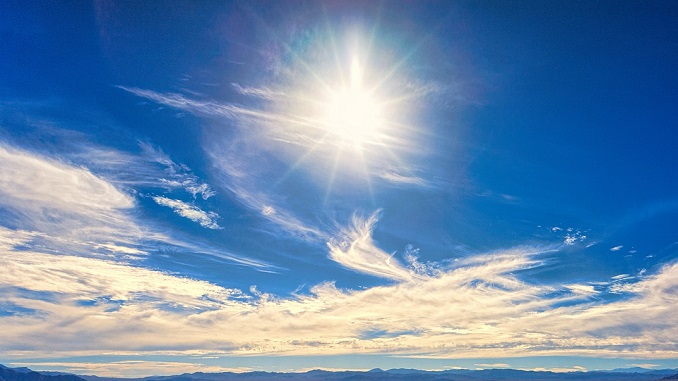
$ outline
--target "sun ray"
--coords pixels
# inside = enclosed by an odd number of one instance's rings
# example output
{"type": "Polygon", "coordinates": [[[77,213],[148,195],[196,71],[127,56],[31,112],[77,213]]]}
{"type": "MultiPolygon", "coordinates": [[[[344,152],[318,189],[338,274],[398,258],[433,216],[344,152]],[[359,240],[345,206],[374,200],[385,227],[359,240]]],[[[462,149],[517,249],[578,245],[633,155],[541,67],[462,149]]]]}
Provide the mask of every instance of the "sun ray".
{"type": "Polygon", "coordinates": [[[337,150],[335,156],[333,163],[332,171],[330,173],[325,191],[323,202],[323,207],[327,206],[327,202],[331,193],[333,189],[334,183],[342,152],[341,150],[337,150]]]}
{"type": "Polygon", "coordinates": [[[311,155],[322,147],[324,139],[320,139],[311,147],[307,149],[303,155],[299,157],[279,179],[275,182],[274,186],[278,186],[281,183],[301,166],[311,155]]]}
{"type": "Polygon", "coordinates": [[[339,75],[341,79],[341,83],[345,83],[345,74],[341,67],[342,67],[340,57],[335,38],[333,31],[330,24],[329,19],[326,8],[323,5],[323,11],[325,16],[326,28],[326,32],[330,41],[331,50],[334,58],[335,72],[339,75]]]}
{"type": "Polygon", "coordinates": [[[381,17],[381,13],[383,8],[383,3],[380,3],[376,15],[368,41],[368,45],[366,51],[366,58],[369,57],[373,47],[376,39],[381,17]]]}
{"type": "Polygon", "coordinates": [[[374,193],[368,166],[366,161],[364,155],[363,151],[359,151],[360,158],[360,162],[362,166],[365,180],[370,198],[371,204],[373,208],[376,208],[376,202],[374,198],[374,193]]]}
{"type": "Polygon", "coordinates": [[[385,84],[389,80],[396,74],[401,67],[405,65],[418,50],[423,46],[425,42],[432,38],[433,34],[429,32],[429,34],[423,37],[418,43],[414,45],[410,51],[401,58],[401,60],[394,64],[391,69],[382,77],[380,81],[376,82],[371,91],[375,91],[385,84]]]}

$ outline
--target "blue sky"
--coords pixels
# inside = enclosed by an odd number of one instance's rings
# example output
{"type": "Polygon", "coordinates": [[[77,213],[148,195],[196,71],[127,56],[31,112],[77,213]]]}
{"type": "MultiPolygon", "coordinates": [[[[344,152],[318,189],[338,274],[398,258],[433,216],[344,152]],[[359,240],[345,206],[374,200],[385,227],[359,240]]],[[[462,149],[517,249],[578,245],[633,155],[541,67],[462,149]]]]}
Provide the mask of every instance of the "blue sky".
{"type": "Polygon", "coordinates": [[[94,2],[0,4],[0,177],[0,364],[89,374],[127,376],[205,371],[410,368],[432,369],[508,367],[526,369],[585,370],[640,366],[651,368],[678,367],[678,233],[678,95],[678,5],[669,1],[587,1],[303,2],[94,2]]]}

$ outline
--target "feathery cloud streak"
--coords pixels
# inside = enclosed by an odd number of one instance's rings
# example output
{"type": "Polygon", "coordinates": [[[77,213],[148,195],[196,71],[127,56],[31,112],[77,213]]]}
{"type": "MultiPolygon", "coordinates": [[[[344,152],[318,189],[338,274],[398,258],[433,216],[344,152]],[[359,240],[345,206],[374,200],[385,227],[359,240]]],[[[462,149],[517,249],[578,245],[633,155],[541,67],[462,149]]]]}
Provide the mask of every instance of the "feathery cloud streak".
{"type": "Polygon", "coordinates": [[[131,243],[141,237],[142,231],[124,212],[134,207],[135,203],[133,198],[123,193],[110,183],[94,175],[85,168],[78,168],[22,150],[0,146],[0,204],[6,213],[5,224],[43,233],[65,241],[97,240],[102,241],[114,241],[131,243]]]}
{"type": "Polygon", "coordinates": [[[331,239],[328,243],[330,258],[345,267],[368,274],[395,280],[404,281],[412,280],[414,276],[412,272],[401,265],[390,255],[375,246],[372,237],[373,226],[378,220],[378,211],[366,218],[356,215],[352,217],[350,226],[341,231],[339,237],[331,239]]]}
{"type": "MultiPolygon", "coordinates": [[[[111,180],[96,175],[86,168],[75,166],[28,151],[0,145],[0,211],[4,218],[3,225],[10,229],[21,229],[32,237],[26,244],[46,252],[86,256],[103,255],[108,256],[113,255],[123,260],[144,255],[157,243],[205,254],[262,270],[268,271],[276,268],[267,263],[212,247],[196,241],[187,242],[150,226],[147,221],[139,221],[135,213],[137,203],[131,195],[120,190],[115,184],[119,182],[118,177],[111,180]]],[[[94,151],[109,153],[92,156],[96,168],[105,173],[114,172],[128,180],[121,182],[126,185],[142,183],[159,185],[156,169],[146,167],[146,160],[112,150],[108,152],[100,148],[94,151]],[[131,167],[141,169],[138,176],[131,178],[123,172],[131,167]]],[[[191,218],[205,227],[213,229],[219,228],[215,220],[216,214],[203,211],[189,204],[163,197],[157,196],[163,202],[185,217],[191,218]]],[[[179,174],[192,184],[201,184],[194,175],[179,174]]],[[[213,193],[207,186],[203,189],[202,198],[213,193]]],[[[85,154],[81,152],[76,158],[83,159],[85,154]]]]}
{"type": "Polygon", "coordinates": [[[220,229],[220,227],[215,220],[220,217],[215,212],[206,212],[195,206],[184,202],[180,200],[168,199],[170,198],[159,196],[154,196],[153,199],[157,204],[168,207],[174,210],[174,212],[197,223],[206,228],[213,229],[220,229]]]}
{"type": "Polygon", "coordinates": [[[271,222],[279,230],[278,234],[293,236],[305,241],[316,242],[327,239],[327,234],[318,227],[301,219],[284,207],[278,198],[268,192],[271,181],[271,174],[267,172],[262,173],[262,169],[252,165],[252,156],[263,155],[258,149],[244,142],[240,144],[233,144],[225,148],[220,144],[215,144],[207,147],[208,155],[220,173],[221,185],[231,193],[239,203],[271,222]]]}

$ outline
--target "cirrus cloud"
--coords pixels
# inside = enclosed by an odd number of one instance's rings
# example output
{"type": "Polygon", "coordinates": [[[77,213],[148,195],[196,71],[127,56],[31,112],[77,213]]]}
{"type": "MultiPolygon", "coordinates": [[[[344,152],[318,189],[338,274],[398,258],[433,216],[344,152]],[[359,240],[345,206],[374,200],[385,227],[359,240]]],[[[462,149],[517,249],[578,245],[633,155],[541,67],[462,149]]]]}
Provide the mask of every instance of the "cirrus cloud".
{"type": "Polygon", "coordinates": [[[174,210],[174,212],[197,223],[206,228],[213,229],[220,229],[220,226],[216,223],[216,219],[219,218],[218,214],[211,212],[206,212],[194,205],[189,204],[180,200],[176,200],[160,196],[154,196],[152,199],[159,205],[168,207],[174,210]]]}

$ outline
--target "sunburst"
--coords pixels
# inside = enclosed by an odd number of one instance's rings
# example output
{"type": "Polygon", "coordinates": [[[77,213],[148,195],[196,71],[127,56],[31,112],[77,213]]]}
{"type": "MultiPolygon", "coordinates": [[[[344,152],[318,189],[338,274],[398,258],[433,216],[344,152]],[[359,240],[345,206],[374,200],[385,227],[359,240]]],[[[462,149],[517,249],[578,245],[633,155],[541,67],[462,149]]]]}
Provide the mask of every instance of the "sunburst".
{"type": "Polygon", "coordinates": [[[403,165],[401,155],[415,140],[417,132],[409,123],[411,112],[408,100],[413,96],[408,89],[408,75],[403,68],[407,55],[400,60],[389,60],[392,56],[383,52],[373,40],[375,35],[365,39],[362,33],[355,32],[338,44],[330,32],[327,38],[314,40],[311,48],[307,46],[302,54],[291,48],[287,50],[293,64],[285,67],[286,82],[284,88],[277,93],[282,96],[274,98],[273,113],[266,115],[272,128],[268,131],[278,144],[270,146],[294,161],[278,182],[279,183],[301,168],[311,172],[314,181],[325,182],[325,200],[335,189],[346,189],[345,184],[355,184],[354,179],[362,178],[367,192],[372,195],[371,178],[382,172],[384,168],[391,168],[403,165]],[[341,188],[334,183],[341,177],[341,188]],[[346,49],[338,49],[337,45],[342,45],[346,49]]]}
{"type": "Polygon", "coordinates": [[[330,89],[324,109],[324,115],[319,116],[320,123],[324,129],[336,139],[336,143],[342,148],[362,149],[365,145],[376,143],[384,123],[382,112],[382,106],[372,91],[363,85],[363,70],[358,58],[354,57],[352,61],[350,72],[350,83],[335,89],[330,89]]]}

